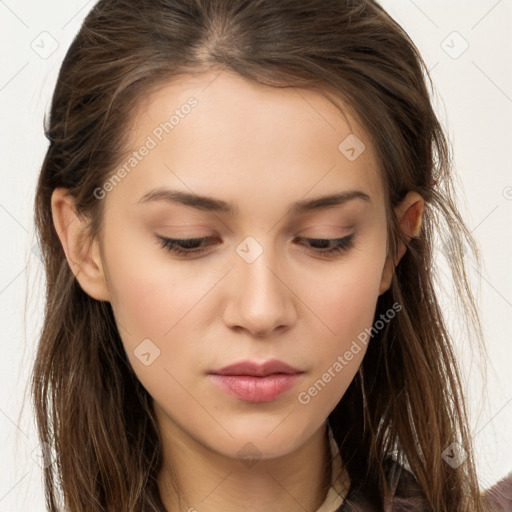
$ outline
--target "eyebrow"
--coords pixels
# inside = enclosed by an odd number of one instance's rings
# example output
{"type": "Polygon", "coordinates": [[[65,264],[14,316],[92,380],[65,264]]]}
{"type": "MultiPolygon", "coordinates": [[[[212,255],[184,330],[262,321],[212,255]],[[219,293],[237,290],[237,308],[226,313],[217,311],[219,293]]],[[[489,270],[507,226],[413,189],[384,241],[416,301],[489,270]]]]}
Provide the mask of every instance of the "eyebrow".
{"type": "MultiPolygon", "coordinates": [[[[238,214],[238,208],[236,204],[206,196],[202,196],[195,194],[182,191],[173,190],[162,188],[157,188],[146,193],[138,202],[143,204],[155,201],[163,201],[172,203],[176,203],[192,207],[199,210],[234,215],[238,214]]],[[[370,196],[364,192],[359,190],[348,190],[307,200],[301,200],[295,203],[290,206],[290,211],[293,215],[297,215],[326,208],[342,205],[350,201],[359,199],[371,204],[370,196]]]]}

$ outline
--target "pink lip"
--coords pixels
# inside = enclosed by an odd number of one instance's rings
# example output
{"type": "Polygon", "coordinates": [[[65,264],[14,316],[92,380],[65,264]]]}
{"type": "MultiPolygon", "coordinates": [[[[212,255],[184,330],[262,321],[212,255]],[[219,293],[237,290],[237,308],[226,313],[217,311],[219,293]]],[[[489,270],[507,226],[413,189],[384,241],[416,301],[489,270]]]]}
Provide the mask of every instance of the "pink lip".
{"type": "Polygon", "coordinates": [[[230,365],[221,369],[210,372],[208,376],[223,390],[236,397],[249,402],[257,403],[273,401],[283,394],[294,385],[303,372],[281,361],[273,359],[262,364],[246,361],[230,365]]]}
{"type": "Polygon", "coordinates": [[[217,370],[213,370],[209,373],[220,375],[246,375],[262,377],[278,373],[291,374],[301,373],[302,371],[276,359],[272,359],[261,363],[250,361],[243,361],[236,363],[230,365],[217,370]]]}

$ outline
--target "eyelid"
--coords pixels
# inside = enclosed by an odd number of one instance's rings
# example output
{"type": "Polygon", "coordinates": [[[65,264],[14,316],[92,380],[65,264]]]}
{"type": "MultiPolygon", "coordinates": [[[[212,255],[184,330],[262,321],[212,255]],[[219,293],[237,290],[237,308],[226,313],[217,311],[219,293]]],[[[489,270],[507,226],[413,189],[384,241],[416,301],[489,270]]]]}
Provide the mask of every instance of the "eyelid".
{"type": "MultiPolygon", "coordinates": [[[[155,235],[161,247],[172,253],[189,257],[200,255],[207,251],[209,245],[189,248],[185,247],[190,244],[198,243],[203,244],[204,242],[217,238],[213,236],[209,236],[188,238],[171,238],[155,235]]],[[[318,255],[325,255],[329,256],[338,255],[348,251],[354,247],[354,243],[353,239],[356,233],[351,233],[350,235],[334,238],[326,237],[295,237],[294,240],[304,240],[307,242],[317,243],[321,242],[334,243],[329,249],[323,248],[314,248],[310,246],[312,252],[318,255]]]]}

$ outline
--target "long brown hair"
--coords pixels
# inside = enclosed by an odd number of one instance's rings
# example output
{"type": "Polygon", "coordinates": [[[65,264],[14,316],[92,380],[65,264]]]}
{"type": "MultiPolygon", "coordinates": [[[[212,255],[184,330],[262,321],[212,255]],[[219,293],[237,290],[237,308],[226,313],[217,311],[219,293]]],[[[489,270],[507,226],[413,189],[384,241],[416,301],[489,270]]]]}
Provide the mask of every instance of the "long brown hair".
{"type": "Polygon", "coordinates": [[[100,0],[87,17],[64,59],[55,89],[46,133],[50,143],[40,174],[35,201],[35,222],[47,276],[45,317],[33,370],[32,391],[40,441],[54,448],[57,458],[44,472],[47,509],[53,512],[63,505],[74,512],[164,511],[155,479],[161,466],[161,441],[148,393],[138,380],[126,358],[110,304],[92,299],[81,289],[69,266],[52,221],[51,196],[56,187],[65,187],[75,197],[77,212],[90,220],[90,238],[100,234],[103,203],[93,193],[119,165],[126,137],[125,129],[138,99],[151,89],[184,73],[231,69],[245,77],[275,87],[314,87],[336,104],[338,99],[353,108],[373,143],[385,186],[390,254],[395,255],[400,232],[392,211],[410,189],[419,193],[426,203],[420,235],[404,242],[408,250],[397,267],[390,289],[379,297],[375,319],[397,302],[403,306],[399,314],[371,339],[363,363],[340,402],[328,419],[354,485],[378,488],[381,496],[389,492],[385,461],[394,456],[415,476],[431,508],[436,511],[482,511],[465,403],[450,334],[436,294],[434,255],[439,236],[451,248],[447,259],[466,320],[474,327],[475,340],[481,344],[482,334],[478,314],[465,271],[464,249],[469,247],[478,262],[478,250],[455,205],[450,148],[430,99],[431,79],[417,48],[403,30],[374,0],[100,0]],[[441,455],[455,441],[463,447],[468,458],[457,468],[449,466],[441,455]]]}

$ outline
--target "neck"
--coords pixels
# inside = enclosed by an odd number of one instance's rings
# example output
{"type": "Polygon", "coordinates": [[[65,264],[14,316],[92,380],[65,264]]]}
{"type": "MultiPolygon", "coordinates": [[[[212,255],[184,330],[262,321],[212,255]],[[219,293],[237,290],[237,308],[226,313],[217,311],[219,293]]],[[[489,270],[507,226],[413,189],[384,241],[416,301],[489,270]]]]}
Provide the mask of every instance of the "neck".
{"type": "Polygon", "coordinates": [[[182,430],[167,417],[167,421],[161,422],[163,449],[163,465],[158,477],[158,485],[162,501],[168,512],[232,512],[249,509],[253,511],[284,510],[291,512],[316,511],[323,503],[330,485],[331,473],[330,452],[327,432],[325,423],[300,446],[290,453],[277,458],[247,460],[233,459],[212,450],[182,430]]]}

